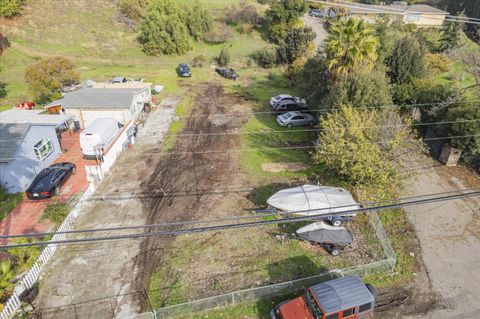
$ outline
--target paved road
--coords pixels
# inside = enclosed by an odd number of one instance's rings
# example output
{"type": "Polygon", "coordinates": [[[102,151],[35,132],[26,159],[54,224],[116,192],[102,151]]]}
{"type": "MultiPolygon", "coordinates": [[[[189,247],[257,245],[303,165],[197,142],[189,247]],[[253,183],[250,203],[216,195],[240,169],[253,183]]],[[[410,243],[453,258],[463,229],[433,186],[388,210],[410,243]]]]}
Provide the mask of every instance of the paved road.
{"type": "MultiPolygon", "coordinates": [[[[430,313],[416,316],[413,318],[480,318],[480,271],[478,271],[480,263],[480,198],[470,198],[448,202],[431,204],[406,208],[410,220],[414,226],[422,249],[422,255],[433,290],[442,298],[438,308],[430,313]]],[[[463,177],[456,168],[439,167],[430,169],[419,176],[412,186],[412,192],[416,195],[450,191],[472,187],[466,183],[465,177],[472,178],[472,172],[467,177],[468,171],[462,171],[463,177]]],[[[423,290],[428,287],[418,287],[423,290]]]]}
{"type": "Polygon", "coordinates": [[[316,37],[314,41],[315,45],[319,48],[323,45],[324,40],[328,37],[328,33],[323,26],[323,20],[319,18],[311,17],[310,15],[306,14],[305,14],[302,19],[304,22],[305,26],[307,26],[311,27],[316,34],[316,37]]]}

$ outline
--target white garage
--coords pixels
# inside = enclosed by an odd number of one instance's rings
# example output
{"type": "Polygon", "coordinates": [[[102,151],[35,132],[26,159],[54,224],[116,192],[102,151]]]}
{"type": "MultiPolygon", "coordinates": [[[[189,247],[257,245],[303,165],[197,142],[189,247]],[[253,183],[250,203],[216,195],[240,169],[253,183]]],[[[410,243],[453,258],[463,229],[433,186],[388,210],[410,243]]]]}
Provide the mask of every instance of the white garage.
{"type": "Polygon", "coordinates": [[[138,119],[143,110],[145,103],[149,103],[151,98],[151,92],[149,87],[144,88],[85,88],[70,92],[65,93],[62,98],[47,105],[47,108],[57,108],[61,107],[63,113],[73,116],[74,119],[82,129],[89,126],[95,119],[102,118],[111,118],[115,119],[121,123],[126,124],[133,120],[138,119]]]}

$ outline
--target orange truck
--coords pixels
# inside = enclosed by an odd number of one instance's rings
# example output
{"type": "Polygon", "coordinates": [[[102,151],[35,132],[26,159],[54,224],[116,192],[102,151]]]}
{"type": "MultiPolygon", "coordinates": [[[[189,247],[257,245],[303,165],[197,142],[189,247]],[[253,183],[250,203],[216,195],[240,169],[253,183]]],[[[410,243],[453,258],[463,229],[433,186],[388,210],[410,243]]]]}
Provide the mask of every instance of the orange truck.
{"type": "Polygon", "coordinates": [[[312,286],[305,290],[302,295],[294,299],[285,301],[275,307],[270,313],[271,319],[348,319],[367,318],[372,317],[376,299],[376,292],[374,287],[368,284],[364,284],[360,278],[356,276],[347,276],[322,283],[312,286]]]}

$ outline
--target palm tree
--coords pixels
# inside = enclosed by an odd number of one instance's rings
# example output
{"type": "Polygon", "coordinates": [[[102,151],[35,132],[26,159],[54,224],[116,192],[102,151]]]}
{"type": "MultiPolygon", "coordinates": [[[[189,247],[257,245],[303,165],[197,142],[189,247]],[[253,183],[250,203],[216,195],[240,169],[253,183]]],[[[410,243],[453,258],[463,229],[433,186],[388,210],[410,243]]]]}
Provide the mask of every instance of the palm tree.
{"type": "Polygon", "coordinates": [[[329,36],[326,41],[325,51],[327,60],[327,67],[333,74],[334,78],[348,74],[351,70],[362,62],[370,62],[376,60],[376,50],[377,40],[368,29],[365,21],[350,18],[350,19],[341,21],[337,24],[333,25],[329,36]]]}

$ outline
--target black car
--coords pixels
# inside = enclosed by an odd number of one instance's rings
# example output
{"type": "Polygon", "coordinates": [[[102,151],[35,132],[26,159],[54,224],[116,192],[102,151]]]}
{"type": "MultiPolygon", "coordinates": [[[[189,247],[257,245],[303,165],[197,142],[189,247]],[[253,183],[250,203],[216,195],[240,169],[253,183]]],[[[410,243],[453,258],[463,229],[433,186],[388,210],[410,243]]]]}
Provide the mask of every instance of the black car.
{"type": "Polygon", "coordinates": [[[60,188],[66,181],[71,175],[76,173],[76,166],[72,163],[65,162],[54,164],[42,170],[35,178],[30,186],[26,191],[27,198],[32,200],[43,199],[51,197],[60,193],[60,188]]]}
{"type": "Polygon", "coordinates": [[[177,72],[178,76],[183,77],[191,77],[191,71],[189,65],[185,63],[180,63],[177,68],[177,72]]]}
{"type": "Polygon", "coordinates": [[[227,68],[217,67],[215,70],[217,73],[226,78],[235,80],[239,77],[233,69],[229,68],[227,68]]]}
{"type": "Polygon", "coordinates": [[[295,100],[284,100],[274,104],[272,107],[273,114],[276,115],[283,114],[292,111],[308,112],[308,109],[306,105],[295,100]]]}

